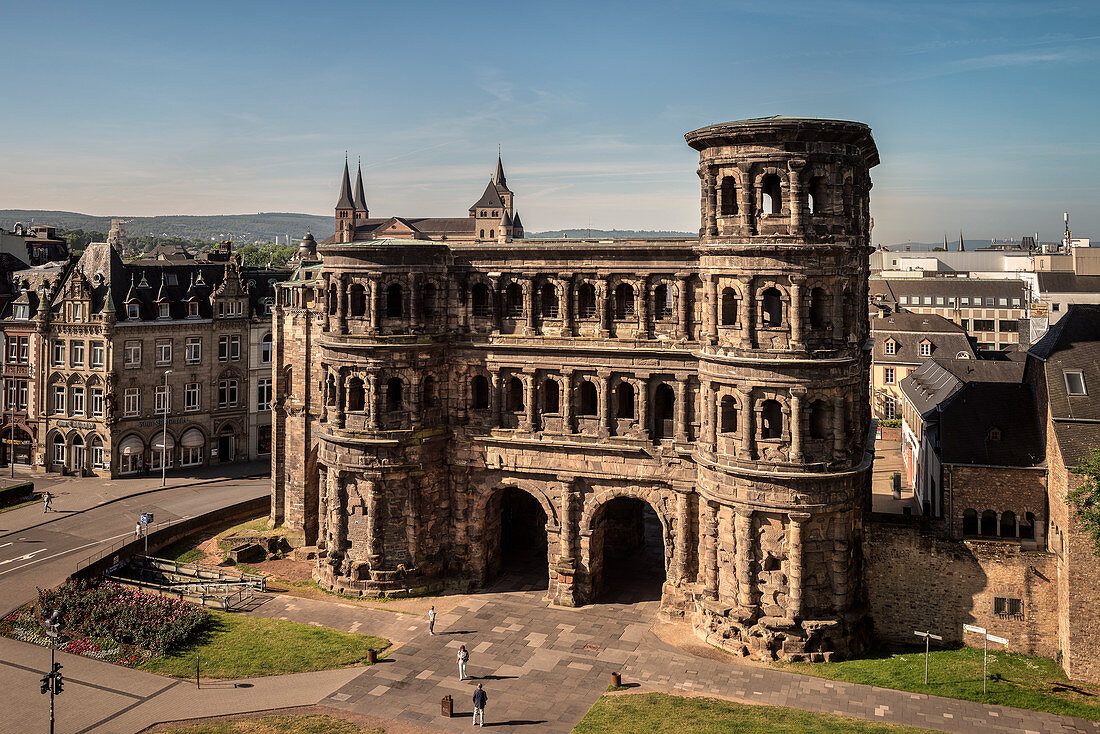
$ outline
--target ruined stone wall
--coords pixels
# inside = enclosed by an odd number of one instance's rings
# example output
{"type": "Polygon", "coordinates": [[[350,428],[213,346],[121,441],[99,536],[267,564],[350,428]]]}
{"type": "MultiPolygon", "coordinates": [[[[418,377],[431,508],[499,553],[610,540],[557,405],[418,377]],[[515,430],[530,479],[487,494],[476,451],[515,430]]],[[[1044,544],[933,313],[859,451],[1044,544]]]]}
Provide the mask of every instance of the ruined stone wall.
{"type": "Polygon", "coordinates": [[[996,517],[997,529],[994,535],[1018,538],[1033,548],[1044,548],[1047,519],[1047,473],[1045,467],[993,467],[943,464],[944,521],[949,535],[955,538],[981,534],[980,520],[983,513],[991,510],[996,517]],[[971,524],[976,516],[979,523],[977,533],[970,527],[964,533],[964,515],[969,510],[973,511],[971,524]],[[1006,525],[1002,532],[1002,519],[1006,525]]]}
{"type": "Polygon", "coordinates": [[[1037,550],[1024,550],[1014,541],[958,540],[942,537],[924,517],[874,515],[867,524],[865,542],[865,573],[875,637],[882,642],[905,645],[920,643],[914,630],[929,630],[944,637],[944,645],[963,644],[978,646],[981,640],[970,634],[963,635],[962,624],[971,624],[987,628],[992,633],[1009,639],[1011,651],[1056,658],[1060,648],[1058,641],[1058,560],[1053,554],[1037,550]],[[996,597],[1019,599],[1023,603],[1019,614],[997,613],[995,602],[996,597]]]}

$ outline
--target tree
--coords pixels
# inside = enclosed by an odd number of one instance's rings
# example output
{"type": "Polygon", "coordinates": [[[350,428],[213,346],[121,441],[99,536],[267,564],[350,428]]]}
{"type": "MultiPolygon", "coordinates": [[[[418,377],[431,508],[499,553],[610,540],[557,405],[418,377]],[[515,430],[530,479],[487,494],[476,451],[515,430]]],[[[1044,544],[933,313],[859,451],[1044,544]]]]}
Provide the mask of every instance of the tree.
{"type": "Polygon", "coordinates": [[[1073,469],[1071,473],[1082,478],[1079,486],[1068,493],[1067,502],[1075,508],[1077,518],[1084,530],[1090,535],[1096,555],[1100,555],[1100,449],[1092,449],[1091,456],[1073,469]]]}

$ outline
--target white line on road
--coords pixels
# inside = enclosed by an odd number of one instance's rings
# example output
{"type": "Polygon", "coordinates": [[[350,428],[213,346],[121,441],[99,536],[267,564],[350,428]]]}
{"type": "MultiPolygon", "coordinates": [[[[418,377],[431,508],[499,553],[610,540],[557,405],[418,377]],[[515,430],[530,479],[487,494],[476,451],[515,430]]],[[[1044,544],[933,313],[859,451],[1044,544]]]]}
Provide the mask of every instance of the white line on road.
{"type": "Polygon", "coordinates": [[[110,541],[133,535],[130,533],[124,533],[119,535],[95,541],[91,543],[60,552],[51,556],[36,559],[21,566],[0,571],[0,576],[4,575],[11,572],[20,570],[29,566],[56,558],[74,552],[110,541]]]}
{"type": "Polygon", "coordinates": [[[22,556],[0,561],[0,566],[14,562],[24,560],[29,560],[33,558],[37,555],[48,550],[47,548],[43,548],[33,551],[22,556]]]}
{"type": "Polygon", "coordinates": [[[12,542],[8,542],[1,545],[0,544],[0,548],[2,548],[13,544],[12,542]]]}

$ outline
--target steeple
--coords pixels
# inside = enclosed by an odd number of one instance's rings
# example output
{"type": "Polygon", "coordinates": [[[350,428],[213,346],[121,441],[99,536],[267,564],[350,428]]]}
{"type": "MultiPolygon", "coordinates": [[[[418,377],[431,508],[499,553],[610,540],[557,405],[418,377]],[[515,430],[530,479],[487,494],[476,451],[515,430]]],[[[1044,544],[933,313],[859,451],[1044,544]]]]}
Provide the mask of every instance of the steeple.
{"type": "Polygon", "coordinates": [[[336,205],[337,210],[354,208],[348,163],[346,157],[339,199],[336,205]]]}
{"type": "Polygon", "coordinates": [[[963,252],[965,251],[965,247],[963,235],[961,228],[960,233],[958,251],[963,252]]]}
{"type": "Polygon", "coordinates": [[[357,221],[361,219],[364,220],[369,218],[369,212],[366,201],[362,178],[361,161],[357,166],[357,174],[354,191],[354,202],[355,218],[357,221]]]}
{"type": "Polygon", "coordinates": [[[508,188],[500,154],[498,152],[498,158],[493,179],[493,183],[499,187],[508,188]]]}

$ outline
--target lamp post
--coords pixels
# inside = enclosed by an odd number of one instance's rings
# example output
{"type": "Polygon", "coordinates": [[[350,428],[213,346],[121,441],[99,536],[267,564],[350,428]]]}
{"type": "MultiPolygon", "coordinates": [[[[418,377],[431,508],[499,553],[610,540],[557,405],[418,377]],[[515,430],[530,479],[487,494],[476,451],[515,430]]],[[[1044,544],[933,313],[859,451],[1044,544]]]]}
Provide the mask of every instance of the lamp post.
{"type": "Polygon", "coordinates": [[[51,641],[51,661],[50,672],[42,680],[42,693],[50,693],[50,734],[54,734],[55,715],[54,710],[54,696],[62,691],[63,676],[60,671],[62,666],[56,663],[55,654],[57,640],[63,625],[60,619],[60,610],[55,610],[43,624],[45,630],[51,641]]]}
{"type": "Polygon", "coordinates": [[[170,403],[170,397],[168,381],[168,377],[172,372],[172,370],[165,370],[164,375],[165,399],[162,424],[161,465],[162,463],[162,487],[166,486],[167,443],[166,442],[167,422],[170,403]]]}

